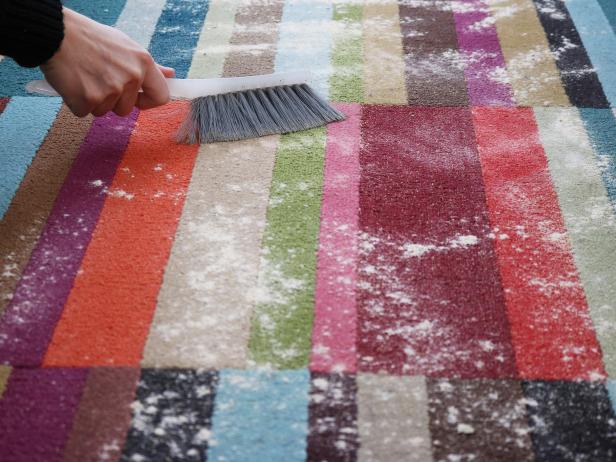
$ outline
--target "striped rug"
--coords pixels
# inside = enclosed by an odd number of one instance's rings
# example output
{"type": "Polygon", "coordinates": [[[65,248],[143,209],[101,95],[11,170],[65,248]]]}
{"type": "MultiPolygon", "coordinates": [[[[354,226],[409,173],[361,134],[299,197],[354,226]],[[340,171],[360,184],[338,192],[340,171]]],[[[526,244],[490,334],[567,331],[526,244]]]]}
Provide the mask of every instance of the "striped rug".
{"type": "Polygon", "coordinates": [[[173,136],[188,110],[183,101],[126,117],[74,118],[59,99],[26,96],[23,87],[37,72],[0,60],[0,459],[7,462],[106,461],[410,461],[425,462],[616,461],[616,21],[616,2],[607,0],[68,0],[64,4],[128,33],[181,77],[237,76],[309,68],[315,73],[314,88],[348,115],[344,122],[300,133],[237,142],[196,146],[176,145],[173,136]]]}

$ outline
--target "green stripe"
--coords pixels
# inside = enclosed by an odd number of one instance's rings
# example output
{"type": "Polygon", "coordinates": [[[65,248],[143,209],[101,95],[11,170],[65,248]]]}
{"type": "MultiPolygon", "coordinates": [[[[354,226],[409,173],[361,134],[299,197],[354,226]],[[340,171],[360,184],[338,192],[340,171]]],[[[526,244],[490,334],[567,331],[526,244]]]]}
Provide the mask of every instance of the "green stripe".
{"type": "Polygon", "coordinates": [[[320,128],[282,136],[274,167],[270,197],[267,213],[256,305],[253,315],[249,347],[251,360],[258,364],[281,369],[289,369],[307,367],[311,345],[318,238],[323,180],[323,169],[326,128],[320,128]]]}
{"type": "Polygon", "coordinates": [[[363,8],[361,4],[353,3],[334,4],[333,18],[335,27],[334,38],[334,48],[331,56],[333,71],[330,80],[330,100],[340,102],[362,102],[364,93],[363,84],[363,52],[362,29],[362,16],[363,8]]]}

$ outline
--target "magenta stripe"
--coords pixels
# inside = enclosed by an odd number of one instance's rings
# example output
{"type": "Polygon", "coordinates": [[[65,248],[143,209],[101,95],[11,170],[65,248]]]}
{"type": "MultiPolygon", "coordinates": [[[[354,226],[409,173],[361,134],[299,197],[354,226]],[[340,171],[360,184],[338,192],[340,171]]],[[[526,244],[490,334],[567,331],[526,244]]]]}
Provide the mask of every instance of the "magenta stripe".
{"type": "Polygon", "coordinates": [[[0,403],[0,459],[13,462],[54,462],[63,460],[64,449],[81,396],[87,375],[87,369],[14,369],[11,374],[7,388],[0,403]]]}
{"type": "Polygon", "coordinates": [[[127,145],[138,111],[136,110],[127,118],[120,118],[111,113],[95,120],[85,140],[58,196],[41,236],[17,287],[11,303],[0,320],[0,362],[20,366],[36,366],[40,364],[71,287],[96,224],[105,199],[104,187],[110,183],[127,145]]]}
{"type": "Polygon", "coordinates": [[[465,74],[471,105],[478,106],[514,106],[511,86],[505,81],[506,69],[496,30],[487,6],[483,0],[462,0],[465,7],[454,13],[459,49],[465,64],[465,74]]]}
{"type": "Polygon", "coordinates": [[[342,122],[330,125],[328,129],[324,175],[324,181],[319,242],[314,321],[311,362],[311,370],[323,372],[354,372],[356,368],[356,304],[355,299],[359,193],[359,156],[361,107],[357,104],[338,104],[338,108],[347,115],[347,119],[342,122]]]}

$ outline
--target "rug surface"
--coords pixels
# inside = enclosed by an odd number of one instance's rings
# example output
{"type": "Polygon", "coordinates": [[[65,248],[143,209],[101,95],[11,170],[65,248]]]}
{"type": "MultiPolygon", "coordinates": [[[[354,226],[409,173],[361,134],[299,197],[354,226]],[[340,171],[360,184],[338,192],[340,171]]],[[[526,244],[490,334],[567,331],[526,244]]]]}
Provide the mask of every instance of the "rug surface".
{"type": "Polygon", "coordinates": [[[616,257],[616,35],[616,1],[607,0],[66,0],[66,5],[128,33],[180,77],[238,76],[308,68],[314,72],[313,88],[348,115],[344,122],[300,133],[229,143],[195,146],[176,145],[173,136],[188,110],[185,101],[126,117],[74,118],[59,99],[27,96],[23,84],[38,75],[5,58],[0,61],[0,457],[1,461],[426,461],[616,461],[616,257]]]}

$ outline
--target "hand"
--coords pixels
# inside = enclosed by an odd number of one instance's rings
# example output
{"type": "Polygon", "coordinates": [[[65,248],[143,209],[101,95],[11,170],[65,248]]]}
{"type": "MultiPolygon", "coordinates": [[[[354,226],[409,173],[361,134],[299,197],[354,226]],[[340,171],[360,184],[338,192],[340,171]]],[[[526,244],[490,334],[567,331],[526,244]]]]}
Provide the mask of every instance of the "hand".
{"type": "Polygon", "coordinates": [[[96,116],[100,116],[112,111],[121,116],[127,116],[135,106],[144,110],[164,104],[169,101],[169,94],[165,78],[173,77],[175,73],[173,69],[158,65],[148,52],[122,32],[92,20],[69,9],[63,8],[64,18],[65,36],[59,49],[49,61],[40,66],[47,80],[62,97],[67,105],[76,116],[82,117],[90,113],[96,116]]]}

